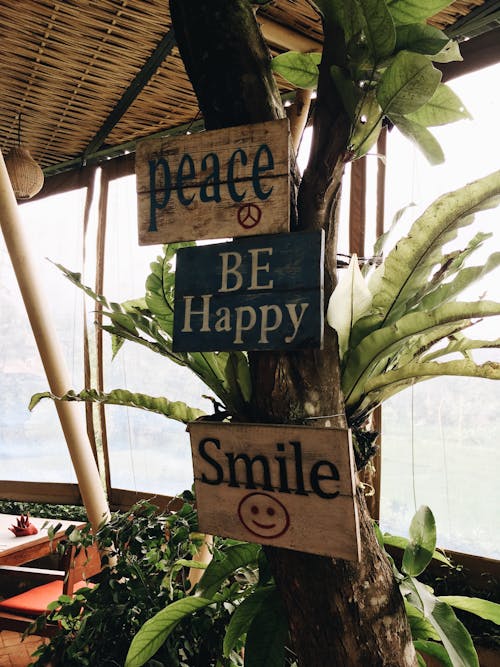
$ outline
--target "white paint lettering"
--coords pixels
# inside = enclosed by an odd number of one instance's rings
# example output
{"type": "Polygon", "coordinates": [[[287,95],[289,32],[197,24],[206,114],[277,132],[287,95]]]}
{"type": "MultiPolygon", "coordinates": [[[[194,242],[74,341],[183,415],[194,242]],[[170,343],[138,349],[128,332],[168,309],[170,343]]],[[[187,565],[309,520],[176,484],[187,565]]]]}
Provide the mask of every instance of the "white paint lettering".
{"type": "Polygon", "coordinates": [[[251,330],[254,326],[256,322],[256,313],[254,308],[250,306],[241,306],[235,308],[236,318],[234,343],[239,344],[243,343],[242,332],[251,330]],[[245,313],[248,317],[246,324],[244,320],[245,313]]]}
{"type": "Polygon", "coordinates": [[[235,291],[241,288],[243,281],[241,273],[238,270],[241,265],[242,259],[241,254],[236,252],[225,252],[218,255],[222,258],[222,267],[221,286],[218,292],[226,292],[235,291]],[[229,273],[235,278],[233,284],[229,287],[228,280],[229,273]],[[229,265],[230,257],[232,258],[234,262],[232,266],[229,265]]]}
{"type": "Polygon", "coordinates": [[[261,317],[260,336],[259,343],[268,343],[268,333],[277,329],[278,329],[282,322],[282,312],[280,307],[276,305],[264,305],[259,308],[261,312],[261,317]],[[269,314],[270,312],[274,313],[274,320],[271,324],[269,314]]]}
{"type": "Polygon", "coordinates": [[[224,307],[218,308],[215,313],[219,319],[215,322],[214,328],[216,332],[227,332],[231,331],[231,324],[230,309],[225,306],[224,307]]]}
{"type": "Polygon", "coordinates": [[[286,336],[284,340],[286,343],[290,343],[294,340],[296,336],[304,314],[308,307],[310,303],[292,304],[286,304],[287,309],[293,326],[294,326],[294,331],[292,336],[286,336]],[[298,316],[296,310],[297,305],[299,305],[301,310],[298,316]]]}
{"type": "Polygon", "coordinates": [[[185,307],[184,314],[184,326],[181,332],[192,332],[191,321],[191,317],[197,315],[202,315],[202,326],[200,330],[202,332],[210,332],[209,319],[210,300],[212,296],[210,293],[205,295],[201,295],[203,302],[203,306],[202,310],[192,310],[192,300],[199,297],[192,296],[184,296],[185,307]]]}
{"type": "Polygon", "coordinates": [[[248,289],[272,289],[274,282],[271,278],[266,284],[259,284],[259,278],[258,273],[262,271],[269,273],[270,269],[269,263],[259,265],[259,254],[267,253],[270,257],[274,251],[272,247],[267,248],[262,248],[250,249],[249,252],[252,258],[251,263],[251,281],[248,289]]]}

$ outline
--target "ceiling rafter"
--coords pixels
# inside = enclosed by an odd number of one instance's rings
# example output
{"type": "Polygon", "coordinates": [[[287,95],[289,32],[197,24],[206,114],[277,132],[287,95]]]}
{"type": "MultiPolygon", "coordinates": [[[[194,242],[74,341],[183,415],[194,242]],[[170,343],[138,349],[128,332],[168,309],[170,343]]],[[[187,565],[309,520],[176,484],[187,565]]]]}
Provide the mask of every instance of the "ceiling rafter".
{"type": "Polygon", "coordinates": [[[173,30],[171,29],[164,36],[152,54],[130,84],[111,112],[93,138],[89,143],[83,153],[83,159],[85,162],[85,157],[99,150],[103,145],[107,137],[136,99],[142,91],[158,68],[171,53],[176,44],[175,37],[173,30]]]}

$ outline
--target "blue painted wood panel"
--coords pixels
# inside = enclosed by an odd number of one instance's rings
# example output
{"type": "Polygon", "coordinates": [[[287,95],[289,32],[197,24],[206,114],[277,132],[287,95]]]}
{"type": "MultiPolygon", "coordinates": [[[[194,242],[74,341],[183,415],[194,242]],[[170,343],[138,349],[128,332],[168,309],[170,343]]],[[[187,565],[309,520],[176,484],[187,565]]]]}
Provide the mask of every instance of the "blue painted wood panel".
{"type": "Polygon", "coordinates": [[[323,336],[323,278],[324,236],[322,231],[242,238],[230,242],[180,249],[177,254],[174,319],[174,338],[173,347],[175,351],[254,350],[285,350],[321,347],[323,336]]]}

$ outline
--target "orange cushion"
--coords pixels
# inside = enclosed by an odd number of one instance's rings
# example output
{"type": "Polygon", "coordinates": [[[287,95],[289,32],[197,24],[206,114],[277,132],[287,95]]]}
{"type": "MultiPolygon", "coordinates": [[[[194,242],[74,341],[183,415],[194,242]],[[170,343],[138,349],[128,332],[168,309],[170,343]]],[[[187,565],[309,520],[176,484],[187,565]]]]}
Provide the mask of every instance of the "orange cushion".
{"type": "MultiPolygon", "coordinates": [[[[20,614],[24,614],[32,616],[37,616],[43,613],[47,612],[47,608],[50,603],[58,599],[63,593],[63,581],[57,580],[46,584],[38,586],[30,590],[6,599],[0,602],[0,610],[20,614]]],[[[75,584],[74,589],[75,591],[82,587],[88,585],[82,581],[75,584]]]]}

